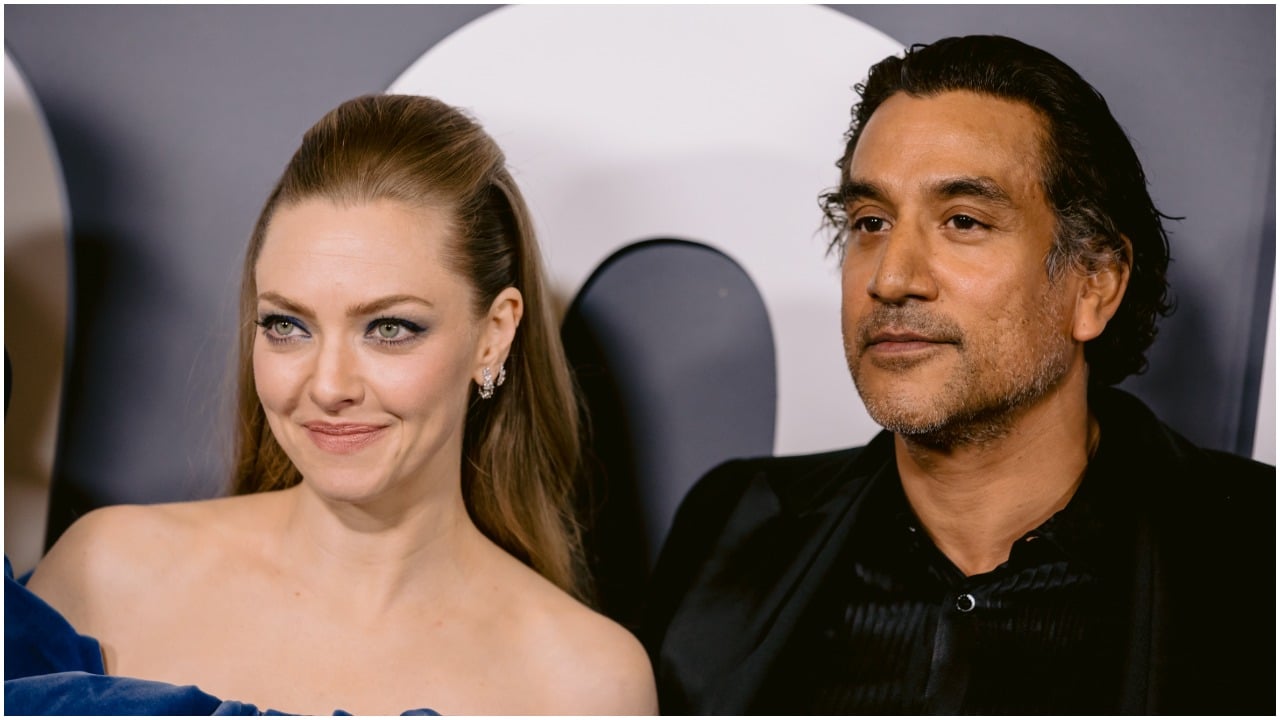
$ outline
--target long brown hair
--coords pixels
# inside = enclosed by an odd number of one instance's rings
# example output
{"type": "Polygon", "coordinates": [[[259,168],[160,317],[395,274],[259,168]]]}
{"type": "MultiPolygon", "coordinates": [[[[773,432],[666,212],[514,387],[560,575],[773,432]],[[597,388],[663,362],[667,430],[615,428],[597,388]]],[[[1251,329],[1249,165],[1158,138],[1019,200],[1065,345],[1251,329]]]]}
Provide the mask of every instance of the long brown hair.
{"type": "Polygon", "coordinates": [[[252,364],[257,293],[254,270],[275,210],[314,197],[347,204],[386,200],[443,210],[452,220],[452,236],[445,262],[474,287],[477,318],[487,312],[496,295],[509,286],[523,294],[525,311],[510,350],[506,383],[488,400],[473,399],[467,412],[462,463],[463,498],[475,524],[493,541],[565,590],[580,598],[585,595],[580,529],[573,510],[580,458],[580,441],[576,399],[545,286],[539,252],[526,204],[506,167],[504,154],[477,123],[456,109],[432,98],[400,95],[371,95],[353,99],[332,110],[307,132],[261,212],[246,254],[242,279],[237,451],[233,492],[243,494],[287,488],[301,482],[301,475],[274,438],[257,395],[252,364]]]}

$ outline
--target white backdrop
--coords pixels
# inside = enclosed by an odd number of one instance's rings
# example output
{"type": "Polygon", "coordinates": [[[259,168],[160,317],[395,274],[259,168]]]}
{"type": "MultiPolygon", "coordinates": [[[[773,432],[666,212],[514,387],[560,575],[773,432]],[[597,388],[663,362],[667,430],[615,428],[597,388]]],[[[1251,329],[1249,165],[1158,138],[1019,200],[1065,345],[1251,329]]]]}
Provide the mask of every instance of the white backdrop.
{"type": "Polygon", "coordinates": [[[4,85],[4,275],[6,288],[4,308],[4,337],[15,380],[6,413],[4,482],[5,520],[5,551],[19,574],[33,566],[42,553],[62,388],[68,313],[67,206],[62,176],[42,112],[21,73],[6,51],[4,85]]]}
{"type": "Polygon", "coordinates": [[[868,25],[827,8],[808,6],[565,6],[511,6],[478,18],[429,50],[390,86],[390,91],[438,96],[472,111],[504,149],[533,212],[556,294],[567,302],[601,261],[623,245],[656,236],[698,240],[722,250],[740,263],[760,289],[771,319],[777,348],[778,392],[775,451],[783,455],[845,447],[869,439],[878,429],[865,412],[849,378],[841,343],[839,277],[836,262],[825,257],[817,196],[839,179],[835,167],[854,96],[850,79],[864,77],[871,63],[902,50],[902,44],[868,25]]]}

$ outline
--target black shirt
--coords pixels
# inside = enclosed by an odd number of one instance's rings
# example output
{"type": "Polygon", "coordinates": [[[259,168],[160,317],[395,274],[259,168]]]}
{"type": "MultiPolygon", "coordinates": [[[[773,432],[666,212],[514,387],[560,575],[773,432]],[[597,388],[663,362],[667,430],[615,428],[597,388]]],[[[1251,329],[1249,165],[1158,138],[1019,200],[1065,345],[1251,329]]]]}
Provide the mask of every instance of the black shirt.
{"type": "Polygon", "coordinates": [[[1129,570],[1125,566],[1132,540],[1123,497],[1108,492],[1106,448],[1100,447],[1069,505],[1013,544],[1008,561],[990,572],[967,577],[936,548],[909,507],[892,460],[876,473],[840,560],[811,605],[760,698],[759,712],[827,714],[1087,714],[1116,712],[1119,700],[1129,570]]]}
{"type": "Polygon", "coordinates": [[[666,714],[730,714],[881,709],[887,712],[1069,712],[1108,706],[1123,714],[1275,714],[1275,467],[1194,445],[1158,420],[1144,404],[1120,390],[1095,387],[1088,404],[1100,427],[1101,444],[1068,508],[1041,529],[1040,539],[1017,546],[1009,565],[985,577],[957,579],[949,566],[901,539],[904,532],[892,519],[903,508],[893,467],[893,437],[884,431],[863,447],[809,455],[738,460],[716,467],[684,499],[650,581],[641,636],[654,659],[661,709],[666,714]],[[974,611],[952,612],[959,583],[973,583],[974,611]],[[1042,541],[1054,556],[1027,555],[1042,541]]]}

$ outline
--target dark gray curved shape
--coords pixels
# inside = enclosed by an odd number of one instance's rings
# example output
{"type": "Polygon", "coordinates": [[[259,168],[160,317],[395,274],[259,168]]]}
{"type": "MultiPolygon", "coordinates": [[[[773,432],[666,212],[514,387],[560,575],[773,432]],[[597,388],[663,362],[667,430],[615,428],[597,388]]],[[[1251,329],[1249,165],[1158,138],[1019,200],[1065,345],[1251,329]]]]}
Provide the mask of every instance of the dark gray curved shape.
{"type": "Polygon", "coordinates": [[[591,492],[588,497],[588,558],[596,576],[602,609],[623,622],[633,621],[638,595],[684,494],[703,473],[728,458],[772,454],[777,404],[775,349],[766,307],[752,279],[726,254],[697,242],[663,239],[631,244],[611,256],[589,277],[567,313],[562,332],[567,353],[592,421],[587,456],[591,492]]]}

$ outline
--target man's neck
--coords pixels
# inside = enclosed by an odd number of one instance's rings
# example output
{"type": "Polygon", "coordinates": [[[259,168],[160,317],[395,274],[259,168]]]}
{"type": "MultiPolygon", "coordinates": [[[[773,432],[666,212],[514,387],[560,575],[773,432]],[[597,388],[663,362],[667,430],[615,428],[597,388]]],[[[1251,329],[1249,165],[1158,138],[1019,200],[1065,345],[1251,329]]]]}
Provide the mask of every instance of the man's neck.
{"type": "Polygon", "coordinates": [[[1087,395],[1083,387],[1059,387],[1031,406],[1021,409],[1000,438],[981,443],[943,449],[924,445],[900,434],[895,436],[895,457],[906,497],[937,547],[967,576],[990,571],[1007,560],[1013,542],[1066,506],[1078,487],[1097,437],[1097,424],[1088,414],[1087,395]]]}

